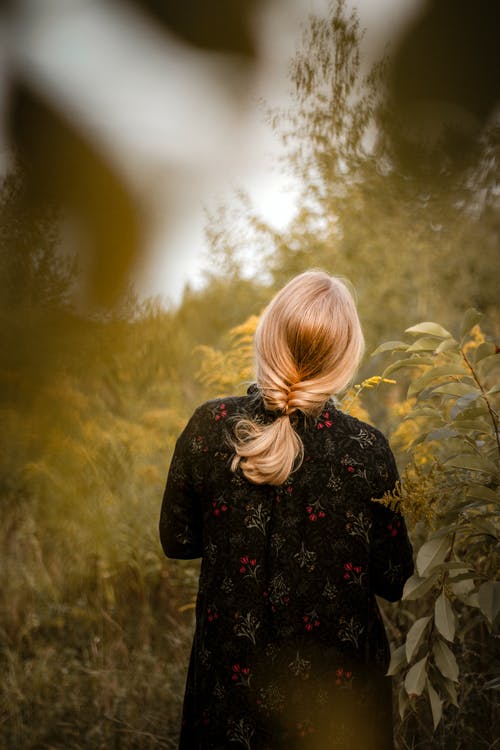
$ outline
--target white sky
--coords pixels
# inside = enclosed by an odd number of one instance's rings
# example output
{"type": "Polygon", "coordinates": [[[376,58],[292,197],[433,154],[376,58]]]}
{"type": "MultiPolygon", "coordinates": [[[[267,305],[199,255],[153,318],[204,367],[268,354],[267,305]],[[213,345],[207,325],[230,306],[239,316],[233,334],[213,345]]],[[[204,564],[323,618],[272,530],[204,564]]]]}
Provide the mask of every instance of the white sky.
{"type": "MultiPolygon", "coordinates": [[[[167,39],[132,10],[126,12],[112,0],[103,3],[96,0],[18,0],[16,14],[0,32],[7,42],[0,60],[2,67],[14,64],[56,103],[77,119],[109,153],[141,199],[150,219],[149,254],[138,279],[143,294],[159,294],[176,303],[186,282],[199,283],[204,251],[204,207],[215,207],[220,201],[230,202],[233,189],[242,187],[249,192],[257,210],[278,228],[284,227],[295,209],[295,195],[291,179],[277,170],[276,161],[281,146],[261,117],[257,101],[263,97],[270,105],[287,104],[287,66],[300,37],[300,27],[310,13],[325,13],[329,0],[266,0],[258,25],[259,63],[251,81],[235,64],[222,65],[218,55],[194,51],[173,38],[167,39]]],[[[408,17],[419,9],[422,0],[349,0],[358,10],[362,27],[367,27],[364,52],[368,61],[376,58],[408,17]]],[[[0,105],[4,89],[0,81],[0,105]]]]}

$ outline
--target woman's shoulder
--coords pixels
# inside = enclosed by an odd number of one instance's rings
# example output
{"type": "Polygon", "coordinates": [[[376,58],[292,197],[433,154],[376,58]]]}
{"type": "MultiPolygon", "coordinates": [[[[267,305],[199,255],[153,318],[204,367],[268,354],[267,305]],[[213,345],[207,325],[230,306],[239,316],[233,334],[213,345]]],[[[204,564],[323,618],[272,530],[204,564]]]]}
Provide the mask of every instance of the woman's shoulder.
{"type": "Polygon", "coordinates": [[[343,411],[333,398],[326,403],[326,409],[330,411],[332,424],[336,425],[337,429],[341,431],[347,436],[357,437],[362,436],[369,438],[371,442],[386,445],[388,442],[387,438],[383,432],[373,424],[362,420],[347,412],[343,411]]]}
{"type": "Polygon", "coordinates": [[[259,400],[257,389],[251,386],[247,390],[247,394],[221,396],[210,399],[200,404],[194,411],[193,417],[202,418],[210,418],[217,422],[226,419],[227,417],[237,415],[243,412],[247,412],[257,405],[259,400]]]}

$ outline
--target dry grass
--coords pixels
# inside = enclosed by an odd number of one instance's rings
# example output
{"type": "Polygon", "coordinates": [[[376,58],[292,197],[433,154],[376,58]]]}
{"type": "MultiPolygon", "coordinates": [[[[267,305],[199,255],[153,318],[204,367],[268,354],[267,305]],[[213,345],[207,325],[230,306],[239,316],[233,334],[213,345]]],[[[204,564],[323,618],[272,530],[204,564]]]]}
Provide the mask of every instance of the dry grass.
{"type": "Polygon", "coordinates": [[[154,560],[148,557],[149,568],[130,551],[130,559],[111,568],[107,561],[72,547],[78,539],[53,540],[56,552],[67,557],[48,552],[49,540],[42,544],[39,537],[44,533],[25,507],[23,515],[17,508],[4,522],[1,545],[5,555],[0,594],[1,629],[0,634],[1,701],[0,706],[0,747],[6,750],[56,749],[175,748],[188,658],[193,628],[193,610],[182,606],[191,601],[195,593],[196,567],[163,559],[159,548],[154,560]]]}

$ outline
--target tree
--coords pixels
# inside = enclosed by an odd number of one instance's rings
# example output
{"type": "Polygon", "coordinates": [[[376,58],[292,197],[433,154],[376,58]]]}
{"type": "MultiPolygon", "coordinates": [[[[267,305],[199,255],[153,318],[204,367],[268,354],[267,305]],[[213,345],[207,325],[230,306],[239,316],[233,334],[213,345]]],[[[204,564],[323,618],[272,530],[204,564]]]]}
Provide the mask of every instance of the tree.
{"type": "MultiPolygon", "coordinates": [[[[273,287],[279,287],[289,277],[314,265],[353,280],[359,296],[359,307],[369,347],[417,319],[436,318],[449,325],[463,309],[465,299],[486,313],[494,314],[498,307],[494,270],[498,270],[499,206],[497,179],[499,128],[493,124],[483,135],[460,172],[447,167],[444,155],[437,175],[423,149],[420,171],[407,170],[394,145],[400,117],[386,91],[388,60],[378,63],[364,76],[361,57],[362,33],[355,11],[348,15],[343,1],[333,4],[326,18],[311,17],[304,31],[301,45],[290,65],[292,104],[287,110],[269,110],[269,121],[286,146],[282,166],[296,178],[300,187],[297,214],[283,232],[278,232],[254,213],[249,203],[241,200],[240,223],[246,219],[248,252],[259,253],[264,267],[272,273],[273,287]]],[[[223,223],[217,239],[225,234],[231,249],[231,226],[223,223]]]]}

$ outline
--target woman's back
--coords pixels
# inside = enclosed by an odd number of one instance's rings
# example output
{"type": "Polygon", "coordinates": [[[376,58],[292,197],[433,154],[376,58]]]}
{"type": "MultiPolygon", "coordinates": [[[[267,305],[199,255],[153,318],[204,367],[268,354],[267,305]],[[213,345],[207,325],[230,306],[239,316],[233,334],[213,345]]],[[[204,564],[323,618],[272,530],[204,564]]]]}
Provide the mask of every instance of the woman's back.
{"type": "Polygon", "coordinates": [[[187,683],[180,748],[186,749],[235,747],[258,748],[390,748],[390,681],[384,677],[388,664],[388,643],[374,594],[394,601],[401,597],[403,585],[413,569],[412,552],[402,517],[372,500],[393,489],[399,475],[386,439],[377,429],[338,410],[330,399],[316,418],[296,410],[289,419],[304,446],[301,466],[281,485],[250,483],[240,468],[232,471],[234,424],[244,415],[259,424],[271,423],[277,415],[267,409],[258,388],[252,386],[246,396],[211,401],[198,408],[177,443],[166,488],[160,522],[161,541],[167,556],[183,558],[202,557],[195,635],[187,683]]]}

